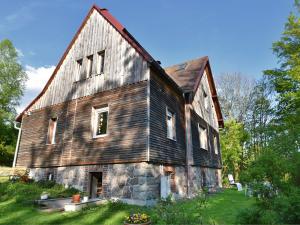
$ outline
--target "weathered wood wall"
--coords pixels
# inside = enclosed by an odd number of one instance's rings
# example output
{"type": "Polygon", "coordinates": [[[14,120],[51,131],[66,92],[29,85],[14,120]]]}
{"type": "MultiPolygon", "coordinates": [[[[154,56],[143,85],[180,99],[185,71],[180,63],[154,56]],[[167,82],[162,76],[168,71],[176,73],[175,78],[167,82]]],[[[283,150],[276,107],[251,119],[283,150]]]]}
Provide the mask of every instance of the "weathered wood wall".
{"type": "Polygon", "coordinates": [[[220,152],[219,135],[217,130],[216,130],[211,126],[202,118],[194,111],[192,111],[191,114],[191,123],[192,137],[192,141],[193,157],[194,165],[199,166],[203,166],[213,168],[221,168],[221,156],[220,152]],[[198,124],[202,125],[201,126],[206,128],[207,130],[208,138],[207,136],[208,144],[208,149],[206,150],[201,148],[200,145],[199,132],[198,128],[198,124]],[[218,154],[215,154],[215,147],[213,142],[214,134],[217,138],[218,147],[218,154]]]}
{"type": "Polygon", "coordinates": [[[16,166],[37,167],[62,166],[71,165],[93,164],[127,162],[147,161],[147,155],[146,147],[147,143],[147,81],[143,81],[136,84],[129,85],[109,91],[105,91],[94,95],[33,111],[31,115],[24,116],[23,120],[21,142],[16,166]],[[91,125],[92,107],[105,105],[109,105],[108,128],[108,135],[100,138],[92,138],[91,125]],[[54,112],[58,115],[58,119],[57,130],[55,138],[56,144],[48,145],[46,143],[47,133],[49,120],[54,112]]]}
{"type": "Polygon", "coordinates": [[[125,39],[95,10],[94,10],[70,50],[53,80],[47,90],[29,110],[39,109],[43,107],[60,103],[69,100],[85,96],[91,95],[98,92],[115,88],[123,85],[137,82],[148,79],[149,71],[147,63],[125,39]],[[93,75],[89,78],[76,82],[76,70],[77,60],[83,58],[83,69],[87,63],[87,56],[94,55],[94,61],[92,71],[93,75]],[[96,64],[99,64],[96,57],[98,52],[105,49],[105,57],[104,74],[96,74],[96,64]]]}
{"type": "Polygon", "coordinates": [[[151,71],[150,76],[150,141],[149,145],[150,155],[150,161],[158,163],[181,164],[185,164],[185,131],[184,108],[184,100],[181,93],[176,92],[173,88],[164,81],[156,74],[151,71]],[[167,138],[166,110],[167,106],[175,113],[176,117],[176,141],[167,138]]]}
{"type": "Polygon", "coordinates": [[[211,93],[208,82],[206,73],[208,72],[206,69],[202,77],[201,82],[196,92],[193,102],[192,101],[192,106],[195,112],[201,117],[211,126],[216,130],[218,130],[219,129],[217,116],[215,111],[211,93]],[[204,103],[203,90],[205,91],[208,97],[208,110],[204,108],[204,103]]]}

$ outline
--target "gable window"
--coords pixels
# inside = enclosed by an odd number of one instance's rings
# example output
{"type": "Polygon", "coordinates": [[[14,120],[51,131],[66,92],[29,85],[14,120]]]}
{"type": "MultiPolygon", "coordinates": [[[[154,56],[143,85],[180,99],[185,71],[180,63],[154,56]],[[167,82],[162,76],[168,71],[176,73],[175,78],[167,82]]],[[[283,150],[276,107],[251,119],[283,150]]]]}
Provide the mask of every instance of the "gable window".
{"type": "Polygon", "coordinates": [[[92,76],[92,72],[93,60],[93,55],[91,55],[87,57],[87,66],[86,70],[87,74],[86,73],[87,78],[88,78],[92,76]]]}
{"type": "Polygon", "coordinates": [[[83,79],[82,74],[82,65],[83,59],[79,59],[78,61],[77,59],[76,70],[76,81],[81,80],[79,79],[83,79]]]}
{"type": "Polygon", "coordinates": [[[202,126],[199,124],[198,123],[199,138],[200,144],[200,148],[203,149],[208,150],[207,137],[207,129],[202,126]]]}
{"type": "Polygon", "coordinates": [[[49,121],[48,129],[47,138],[47,144],[55,144],[55,136],[57,124],[57,118],[51,118],[49,121]]]}
{"type": "Polygon", "coordinates": [[[105,55],[105,51],[101,51],[96,55],[98,55],[97,70],[97,74],[103,74],[104,72],[104,63],[105,55]]]}
{"type": "Polygon", "coordinates": [[[218,147],[217,136],[215,135],[213,136],[214,150],[215,154],[218,154],[218,147]]]}
{"type": "Polygon", "coordinates": [[[107,135],[108,123],[108,107],[104,107],[102,108],[93,108],[92,124],[93,132],[93,137],[95,138],[107,135]]]}
{"type": "Polygon", "coordinates": [[[203,91],[204,105],[205,109],[208,110],[209,106],[208,96],[206,92],[204,91],[203,91]]]}
{"type": "Polygon", "coordinates": [[[167,108],[167,136],[169,139],[176,140],[176,134],[175,130],[176,132],[175,125],[175,114],[172,112],[167,108]]]}

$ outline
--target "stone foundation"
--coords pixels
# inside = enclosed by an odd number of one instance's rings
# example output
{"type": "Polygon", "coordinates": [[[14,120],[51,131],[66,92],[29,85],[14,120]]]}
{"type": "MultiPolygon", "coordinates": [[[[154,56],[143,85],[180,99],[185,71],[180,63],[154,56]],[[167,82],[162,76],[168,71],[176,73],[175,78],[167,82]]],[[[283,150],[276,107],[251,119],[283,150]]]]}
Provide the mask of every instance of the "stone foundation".
{"type": "MultiPolygon", "coordinates": [[[[30,175],[35,181],[49,179],[50,173],[53,180],[68,187],[73,187],[86,192],[89,190],[90,172],[102,172],[102,177],[103,197],[108,198],[115,198],[122,199],[126,202],[134,204],[151,204],[161,197],[160,196],[161,176],[170,176],[171,187],[170,189],[174,197],[178,199],[186,197],[187,187],[186,169],[182,166],[164,166],[142,162],[142,163],[115,164],[97,165],[75,166],[51,168],[30,168],[30,175]]],[[[220,186],[221,182],[220,170],[208,168],[192,167],[192,184],[191,186],[193,194],[197,193],[204,185],[210,187],[215,186],[220,186]]]]}

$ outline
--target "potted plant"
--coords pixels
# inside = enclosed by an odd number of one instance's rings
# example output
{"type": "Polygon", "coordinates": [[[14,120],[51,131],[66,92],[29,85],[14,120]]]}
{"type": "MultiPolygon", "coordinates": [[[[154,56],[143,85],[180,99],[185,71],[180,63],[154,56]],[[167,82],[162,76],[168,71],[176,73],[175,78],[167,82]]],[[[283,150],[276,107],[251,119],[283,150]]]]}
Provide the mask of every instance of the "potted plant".
{"type": "Polygon", "coordinates": [[[78,194],[74,194],[72,197],[72,203],[80,203],[80,201],[81,197],[79,193],[78,194]]]}
{"type": "Polygon", "coordinates": [[[124,225],[130,225],[134,224],[137,225],[135,224],[144,225],[150,225],[151,223],[150,216],[144,213],[133,213],[135,214],[130,214],[130,215],[125,217],[124,225]]]}
{"type": "Polygon", "coordinates": [[[48,199],[49,195],[49,193],[44,191],[44,193],[43,191],[40,197],[41,200],[45,200],[48,199]]]}

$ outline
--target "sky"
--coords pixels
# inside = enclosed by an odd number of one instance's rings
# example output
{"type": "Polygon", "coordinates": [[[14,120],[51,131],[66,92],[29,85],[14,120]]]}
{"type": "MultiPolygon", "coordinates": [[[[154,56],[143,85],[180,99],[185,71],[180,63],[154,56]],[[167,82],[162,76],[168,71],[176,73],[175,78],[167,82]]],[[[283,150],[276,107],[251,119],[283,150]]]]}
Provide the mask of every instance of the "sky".
{"type": "Polygon", "coordinates": [[[171,65],[202,56],[208,56],[214,76],[218,76],[223,73],[239,72],[248,77],[258,79],[262,74],[263,70],[277,67],[277,60],[273,54],[271,48],[273,42],[279,40],[289,13],[293,10],[293,0],[184,0],[153,0],[149,1],[137,0],[53,0],[49,1],[41,0],[12,0],[1,2],[0,15],[0,40],[7,38],[11,40],[19,53],[21,63],[29,76],[25,93],[17,110],[21,111],[37,96],[44,86],[67,47],[92,5],[95,4],[102,8],[107,8],[156,60],[160,60],[163,67],[171,65]]]}

